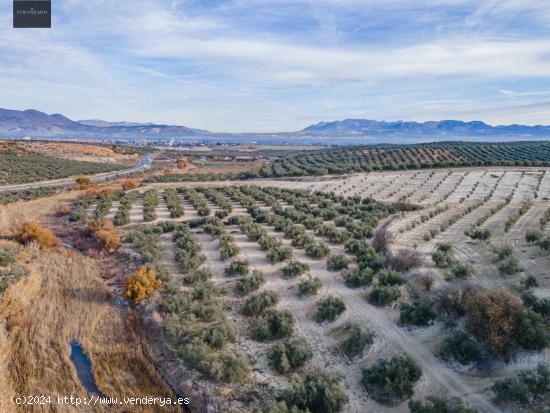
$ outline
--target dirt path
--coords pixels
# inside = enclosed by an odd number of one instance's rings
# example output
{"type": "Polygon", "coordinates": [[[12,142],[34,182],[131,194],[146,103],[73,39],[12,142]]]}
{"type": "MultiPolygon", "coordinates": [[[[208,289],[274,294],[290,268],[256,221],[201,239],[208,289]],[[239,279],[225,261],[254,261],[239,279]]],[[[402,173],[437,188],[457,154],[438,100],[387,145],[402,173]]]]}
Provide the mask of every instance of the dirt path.
{"type": "MultiPolygon", "coordinates": [[[[356,290],[346,287],[339,275],[317,267],[313,273],[321,278],[326,289],[331,294],[341,297],[345,301],[347,309],[338,322],[342,322],[347,318],[359,320],[361,325],[372,326],[378,337],[382,338],[385,343],[409,354],[418,361],[422,368],[427,382],[425,388],[433,391],[440,386],[454,396],[464,398],[484,412],[500,412],[498,408],[488,401],[485,396],[475,391],[475,387],[469,386],[463,378],[456,372],[447,367],[444,363],[435,357],[431,351],[412,334],[406,330],[398,327],[393,319],[388,315],[384,309],[380,309],[369,304],[365,299],[361,290],[356,290]]],[[[349,369],[346,374],[350,376],[346,381],[346,387],[350,389],[354,399],[363,390],[357,382],[353,382],[353,378],[358,379],[357,369],[352,375],[349,369]]],[[[261,224],[269,233],[286,243],[290,242],[284,239],[280,233],[276,233],[271,227],[261,224]]],[[[307,256],[303,255],[299,250],[295,250],[294,255],[309,264],[316,265],[307,256]]],[[[334,252],[342,253],[341,246],[329,245],[334,252]]],[[[314,237],[320,240],[322,237],[314,237]]],[[[313,340],[318,339],[314,335],[313,340]]],[[[469,381],[475,380],[470,377],[469,381]]]]}

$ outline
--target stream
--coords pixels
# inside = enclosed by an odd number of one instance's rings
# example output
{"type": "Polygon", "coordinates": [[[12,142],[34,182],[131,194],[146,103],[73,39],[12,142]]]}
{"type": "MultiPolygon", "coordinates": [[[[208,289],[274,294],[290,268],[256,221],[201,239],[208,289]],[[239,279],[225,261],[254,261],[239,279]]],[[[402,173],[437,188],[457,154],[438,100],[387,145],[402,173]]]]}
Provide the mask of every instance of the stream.
{"type": "Polygon", "coordinates": [[[91,394],[96,395],[101,395],[96,385],[92,375],[92,367],[90,362],[88,358],[85,354],[82,348],[74,339],[70,341],[71,352],[70,359],[77,372],[80,381],[84,388],[91,394]]]}

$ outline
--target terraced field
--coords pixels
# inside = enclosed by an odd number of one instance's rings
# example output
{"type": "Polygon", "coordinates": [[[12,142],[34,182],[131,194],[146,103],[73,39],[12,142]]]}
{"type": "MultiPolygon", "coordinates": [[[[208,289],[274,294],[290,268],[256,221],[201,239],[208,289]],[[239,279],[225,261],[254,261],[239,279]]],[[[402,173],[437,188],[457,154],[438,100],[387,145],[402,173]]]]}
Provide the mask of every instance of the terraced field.
{"type": "Polygon", "coordinates": [[[126,246],[142,255],[141,261],[163,276],[163,287],[151,310],[163,333],[163,340],[178,356],[166,373],[173,388],[186,376],[210,393],[220,411],[285,411],[291,408],[318,410],[287,389],[298,380],[311,386],[314,376],[328,380],[337,400],[333,409],[317,411],[378,412],[408,411],[408,400],[436,396],[459,399],[482,412],[515,411],[516,405],[504,403],[491,387],[497,381],[518,375],[518,371],[549,362],[550,352],[543,343],[526,343],[508,334],[508,347],[501,351],[474,325],[473,297],[490,297],[496,287],[524,300],[513,304],[532,316],[534,329],[548,329],[548,316],[524,298],[527,292],[541,302],[550,297],[550,258],[543,241],[549,236],[544,216],[549,217],[550,175],[545,168],[482,168],[379,172],[344,177],[286,181],[254,181],[254,185],[216,184],[154,184],[133,191],[81,200],[73,211],[74,221],[102,217],[113,221],[126,235],[126,246]],[[407,379],[412,390],[393,391],[373,384],[372,376],[379,359],[387,360],[408,354],[422,374],[407,379]],[[466,362],[450,350],[450,338],[464,333],[480,353],[466,362]],[[281,351],[295,351],[302,356],[294,363],[287,360],[281,366],[281,351]],[[459,291],[464,302],[458,310],[449,304],[459,291]],[[526,240],[527,231],[537,231],[537,242],[526,240]],[[350,340],[360,348],[349,352],[350,340]],[[526,287],[527,278],[537,281],[526,287]]]}

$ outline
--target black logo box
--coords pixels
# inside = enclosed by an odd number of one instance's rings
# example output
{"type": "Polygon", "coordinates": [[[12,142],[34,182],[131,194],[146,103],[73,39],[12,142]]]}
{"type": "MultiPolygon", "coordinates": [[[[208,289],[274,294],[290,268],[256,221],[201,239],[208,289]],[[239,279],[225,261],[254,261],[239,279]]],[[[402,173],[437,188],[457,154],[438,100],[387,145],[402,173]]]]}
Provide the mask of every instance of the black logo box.
{"type": "Polygon", "coordinates": [[[13,0],[13,28],[51,28],[51,0],[13,0]]]}

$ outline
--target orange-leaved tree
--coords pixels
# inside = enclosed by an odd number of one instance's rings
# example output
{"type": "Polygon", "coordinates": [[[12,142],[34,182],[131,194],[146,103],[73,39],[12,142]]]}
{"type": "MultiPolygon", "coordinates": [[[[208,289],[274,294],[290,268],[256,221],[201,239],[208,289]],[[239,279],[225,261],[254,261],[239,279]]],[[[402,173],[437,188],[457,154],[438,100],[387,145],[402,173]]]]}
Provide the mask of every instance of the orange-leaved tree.
{"type": "Polygon", "coordinates": [[[139,181],[134,179],[127,179],[129,180],[124,180],[121,184],[122,189],[126,190],[127,191],[128,190],[137,188],[139,185],[139,181]]]}
{"type": "Polygon", "coordinates": [[[177,164],[178,169],[185,169],[186,165],[186,161],[183,159],[178,159],[176,162],[176,166],[177,164]]]}
{"type": "Polygon", "coordinates": [[[25,221],[22,225],[18,235],[19,241],[26,243],[34,241],[42,248],[47,247],[54,247],[61,246],[61,243],[58,238],[54,235],[52,231],[47,228],[43,227],[39,222],[35,221],[25,221]]]}
{"type": "Polygon", "coordinates": [[[488,346],[492,352],[507,358],[512,350],[517,346],[516,339],[514,335],[518,325],[519,315],[524,307],[522,303],[518,298],[503,290],[486,290],[480,289],[470,296],[466,302],[466,313],[468,317],[468,327],[479,340],[487,342],[488,346]]]}
{"type": "Polygon", "coordinates": [[[89,177],[81,176],[83,177],[77,177],[75,180],[75,184],[74,189],[77,190],[82,190],[90,188],[94,186],[95,186],[91,181],[89,177]]]}
{"type": "Polygon", "coordinates": [[[157,277],[154,271],[149,268],[142,266],[131,276],[127,277],[125,281],[124,297],[137,303],[149,298],[157,289],[161,287],[162,283],[157,277]]]}

